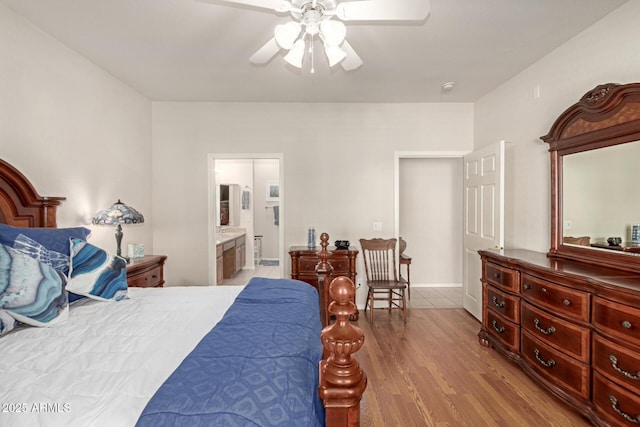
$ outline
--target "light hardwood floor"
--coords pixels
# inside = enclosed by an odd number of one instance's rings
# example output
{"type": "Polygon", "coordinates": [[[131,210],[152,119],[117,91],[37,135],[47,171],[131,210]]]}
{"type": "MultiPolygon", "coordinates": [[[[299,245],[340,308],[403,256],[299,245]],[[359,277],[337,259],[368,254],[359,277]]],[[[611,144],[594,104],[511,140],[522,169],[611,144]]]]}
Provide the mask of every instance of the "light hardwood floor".
{"type": "Polygon", "coordinates": [[[477,334],[481,324],[461,308],[414,309],[410,310],[408,323],[404,324],[397,312],[389,318],[385,312],[377,312],[373,324],[369,324],[362,312],[357,325],[365,332],[365,344],[356,356],[368,375],[368,385],[362,401],[361,425],[386,427],[431,426],[475,426],[535,427],[554,426],[561,427],[590,425],[585,419],[550,394],[539,387],[514,364],[491,349],[483,347],[478,343],[477,334]]]}

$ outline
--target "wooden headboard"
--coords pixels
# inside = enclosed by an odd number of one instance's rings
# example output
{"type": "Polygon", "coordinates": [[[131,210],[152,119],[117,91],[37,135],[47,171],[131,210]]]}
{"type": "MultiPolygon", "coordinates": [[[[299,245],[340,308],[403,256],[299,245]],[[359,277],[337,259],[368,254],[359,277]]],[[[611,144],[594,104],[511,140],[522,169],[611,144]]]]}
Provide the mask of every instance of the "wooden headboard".
{"type": "Polygon", "coordinates": [[[39,195],[31,183],[23,174],[10,164],[0,158],[0,223],[23,227],[46,227],[53,228],[57,227],[56,208],[66,199],[63,197],[43,197],[39,195]]]}

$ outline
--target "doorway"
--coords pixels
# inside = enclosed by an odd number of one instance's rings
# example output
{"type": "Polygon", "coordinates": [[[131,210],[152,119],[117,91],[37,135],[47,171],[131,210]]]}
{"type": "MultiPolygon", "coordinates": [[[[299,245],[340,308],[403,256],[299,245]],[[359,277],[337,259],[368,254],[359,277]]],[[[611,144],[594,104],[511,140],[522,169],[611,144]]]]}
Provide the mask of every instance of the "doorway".
{"type": "Polygon", "coordinates": [[[233,284],[243,284],[257,272],[262,265],[276,266],[277,273],[269,277],[283,277],[283,243],[284,239],[283,226],[284,193],[283,180],[283,154],[260,153],[256,154],[209,154],[208,159],[209,180],[208,187],[209,271],[209,285],[222,284],[218,273],[219,267],[216,256],[216,248],[226,233],[234,233],[238,231],[246,233],[244,262],[240,271],[235,273],[233,284]],[[229,185],[238,188],[240,196],[236,202],[220,207],[220,188],[229,185]],[[231,224],[226,222],[228,212],[237,210],[236,218],[231,224]],[[221,226],[221,212],[224,220],[221,226]]]}
{"type": "Polygon", "coordinates": [[[412,258],[411,273],[411,298],[410,305],[415,308],[429,308],[433,306],[462,306],[462,278],[463,270],[462,247],[463,211],[463,159],[466,152],[396,152],[395,157],[395,200],[394,229],[396,238],[402,237],[406,242],[406,254],[412,258]]]}

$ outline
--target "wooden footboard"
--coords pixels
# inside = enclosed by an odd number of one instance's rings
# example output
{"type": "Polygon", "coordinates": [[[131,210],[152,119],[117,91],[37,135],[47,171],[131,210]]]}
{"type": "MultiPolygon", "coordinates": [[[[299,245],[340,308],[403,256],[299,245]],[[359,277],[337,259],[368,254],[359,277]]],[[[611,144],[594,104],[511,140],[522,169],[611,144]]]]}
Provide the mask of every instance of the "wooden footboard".
{"type": "Polygon", "coordinates": [[[326,412],[326,427],[354,427],[360,425],[360,402],[367,384],[367,377],[356,359],[351,356],[360,349],[364,343],[364,335],[361,329],[351,324],[349,319],[356,312],[355,297],[356,288],[351,279],[341,276],[334,279],[329,283],[332,268],[328,262],[327,244],[329,236],[323,232],[321,239],[320,261],[316,269],[318,276],[321,307],[325,307],[324,301],[328,298],[331,302],[326,313],[321,313],[324,327],[321,333],[321,339],[323,346],[323,359],[319,365],[319,396],[323,401],[326,412]],[[331,316],[335,317],[335,322],[330,324],[331,316]]]}

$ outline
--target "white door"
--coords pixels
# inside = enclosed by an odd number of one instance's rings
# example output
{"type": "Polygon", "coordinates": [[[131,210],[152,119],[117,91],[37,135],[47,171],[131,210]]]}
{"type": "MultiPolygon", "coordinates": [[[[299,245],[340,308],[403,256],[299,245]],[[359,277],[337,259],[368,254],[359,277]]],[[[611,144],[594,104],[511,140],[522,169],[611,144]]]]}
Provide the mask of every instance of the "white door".
{"type": "Polygon", "coordinates": [[[477,250],[491,248],[502,248],[504,243],[504,141],[478,150],[464,157],[464,220],[463,243],[463,307],[481,321],[482,312],[481,261],[477,250]]]}

